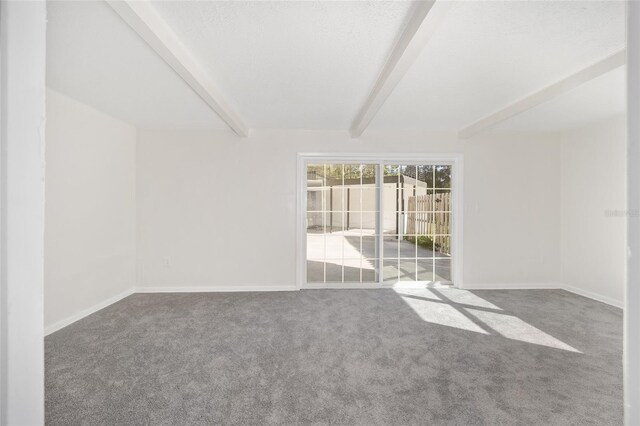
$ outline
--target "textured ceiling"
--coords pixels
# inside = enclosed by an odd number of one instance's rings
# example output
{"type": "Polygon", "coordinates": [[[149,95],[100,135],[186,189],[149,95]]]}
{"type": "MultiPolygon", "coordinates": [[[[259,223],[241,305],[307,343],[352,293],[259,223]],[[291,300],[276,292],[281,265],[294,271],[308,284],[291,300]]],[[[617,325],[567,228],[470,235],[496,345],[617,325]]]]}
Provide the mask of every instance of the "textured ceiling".
{"type": "MultiPolygon", "coordinates": [[[[208,74],[249,127],[268,128],[348,129],[360,109],[415,7],[415,3],[399,1],[253,1],[151,1],[154,8],[208,74]]],[[[369,128],[437,130],[457,130],[581,68],[624,46],[624,1],[469,1],[455,3],[430,41],[373,120],[369,128]]],[[[137,126],[151,128],[183,127],[222,129],[228,128],[186,84],[103,2],[49,2],[48,53],[48,86],[137,126]]],[[[563,130],[624,111],[623,70],[617,70],[497,126],[494,131],[548,131],[563,130]]]]}
{"type": "Polygon", "coordinates": [[[555,132],[572,129],[584,126],[592,122],[612,116],[626,113],[626,101],[625,68],[621,67],[588,82],[558,97],[510,119],[500,124],[493,129],[494,131],[517,132],[521,131],[534,132],[555,132]]]}
{"type": "Polygon", "coordinates": [[[226,125],[175,73],[163,60],[159,58],[137,34],[127,26],[105,2],[60,2],[48,2],[47,57],[47,86],[123,120],[142,128],[196,128],[227,129],[226,125]]]}
{"type": "Polygon", "coordinates": [[[490,2],[456,2],[429,43],[371,123],[370,128],[413,128],[441,130],[460,129],[524,96],[536,91],[624,46],[625,40],[625,6],[623,2],[593,2],[532,1],[490,2]]]}
{"type": "Polygon", "coordinates": [[[414,5],[408,2],[366,1],[352,2],[306,1],[248,2],[175,2],[159,1],[152,4],[194,55],[216,80],[241,116],[253,127],[302,128],[347,128],[365,100],[404,26],[414,5]]]}

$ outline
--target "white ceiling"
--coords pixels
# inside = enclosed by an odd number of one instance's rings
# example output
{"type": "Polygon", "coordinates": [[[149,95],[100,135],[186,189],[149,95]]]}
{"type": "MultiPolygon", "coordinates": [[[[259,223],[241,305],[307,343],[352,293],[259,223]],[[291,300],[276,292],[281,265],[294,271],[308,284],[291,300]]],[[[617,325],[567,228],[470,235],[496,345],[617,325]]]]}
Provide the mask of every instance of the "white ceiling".
{"type": "Polygon", "coordinates": [[[226,125],[156,53],[103,1],[87,2],[83,1],[48,2],[47,57],[47,86],[111,115],[143,128],[191,128],[228,129],[226,125]]]}
{"type": "MultiPolygon", "coordinates": [[[[219,88],[230,105],[251,128],[348,129],[365,100],[416,5],[407,1],[299,1],[256,2],[222,1],[211,2],[153,1],[152,5],[219,88]]],[[[624,46],[624,2],[560,1],[501,2],[497,1],[456,2],[430,41],[373,120],[369,128],[441,130],[457,130],[589,64],[624,46]]],[[[208,107],[104,2],[49,2],[48,86],[140,127],[227,128],[208,107]]],[[[598,78],[558,98],[498,125],[494,131],[559,131],[624,112],[624,80],[622,68],[598,78]]]]}
{"type": "Polygon", "coordinates": [[[609,117],[626,113],[626,87],[625,83],[626,75],[624,67],[617,69],[592,80],[558,97],[510,119],[496,126],[493,131],[500,132],[554,132],[581,127],[589,123],[609,117]]]}
{"type": "Polygon", "coordinates": [[[507,105],[572,73],[624,46],[625,40],[625,7],[623,2],[518,2],[478,2],[456,2],[434,36],[371,123],[370,128],[421,128],[445,130],[460,129],[507,105]]]}
{"type": "Polygon", "coordinates": [[[409,2],[362,1],[358,2],[304,1],[250,2],[181,2],[153,1],[154,6],[164,19],[224,90],[226,97],[232,101],[238,113],[253,127],[302,128],[348,128],[383,66],[408,18],[413,5],[409,2]]]}

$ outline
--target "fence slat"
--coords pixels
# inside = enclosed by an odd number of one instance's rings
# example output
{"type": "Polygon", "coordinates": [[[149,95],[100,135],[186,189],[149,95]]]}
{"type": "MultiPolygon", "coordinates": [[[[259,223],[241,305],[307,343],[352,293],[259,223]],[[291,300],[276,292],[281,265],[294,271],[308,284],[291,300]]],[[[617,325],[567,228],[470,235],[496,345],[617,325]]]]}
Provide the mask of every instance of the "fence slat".
{"type": "MultiPolygon", "coordinates": [[[[433,193],[424,195],[414,196],[408,196],[408,213],[406,235],[449,235],[451,230],[451,192],[437,194],[433,193]]],[[[435,237],[434,242],[442,252],[450,253],[450,238],[442,237],[435,237]]]]}

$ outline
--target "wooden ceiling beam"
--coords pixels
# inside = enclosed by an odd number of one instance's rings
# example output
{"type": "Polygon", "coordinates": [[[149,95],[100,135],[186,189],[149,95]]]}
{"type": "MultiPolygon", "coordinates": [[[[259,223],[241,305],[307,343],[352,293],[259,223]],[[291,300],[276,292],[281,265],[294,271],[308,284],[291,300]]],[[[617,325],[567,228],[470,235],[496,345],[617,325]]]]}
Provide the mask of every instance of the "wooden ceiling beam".
{"type": "Polygon", "coordinates": [[[241,137],[249,136],[249,130],[241,118],[233,109],[221,93],[205,70],[196,62],[188,50],[180,41],[173,31],[148,1],[106,0],[113,9],[205,102],[231,129],[241,137]]]}

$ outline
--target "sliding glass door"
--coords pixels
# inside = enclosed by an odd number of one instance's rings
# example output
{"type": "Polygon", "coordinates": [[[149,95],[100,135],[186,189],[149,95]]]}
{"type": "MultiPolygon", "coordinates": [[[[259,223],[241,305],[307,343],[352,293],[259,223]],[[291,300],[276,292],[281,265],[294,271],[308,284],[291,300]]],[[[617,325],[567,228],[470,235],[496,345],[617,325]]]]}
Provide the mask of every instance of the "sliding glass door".
{"type": "Polygon", "coordinates": [[[321,162],[308,161],[304,163],[306,205],[304,210],[306,260],[304,278],[308,287],[361,287],[409,282],[422,283],[452,283],[453,240],[453,213],[455,205],[452,186],[453,165],[444,163],[389,162],[385,161],[321,162]]]}

